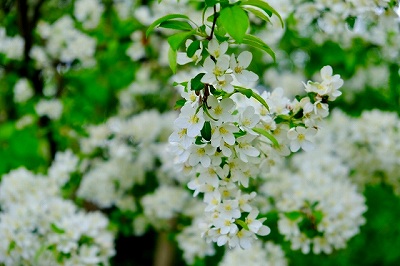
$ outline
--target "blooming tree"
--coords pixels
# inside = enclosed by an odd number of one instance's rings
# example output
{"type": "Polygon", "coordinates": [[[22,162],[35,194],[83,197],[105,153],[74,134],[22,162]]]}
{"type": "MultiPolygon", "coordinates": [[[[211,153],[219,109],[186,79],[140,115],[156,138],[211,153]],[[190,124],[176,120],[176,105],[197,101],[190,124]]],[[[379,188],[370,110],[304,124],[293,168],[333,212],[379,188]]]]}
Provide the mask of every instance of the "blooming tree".
{"type": "Polygon", "coordinates": [[[0,237],[0,265],[129,265],[136,264],[173,265],[297,265],[317,263],[321,260],[351,264],[356,257],[363,265],[394,264],[400,260],[396,247],[399,240],[393,238],[400,230],[390,219],[399,215],[399,114],[400,99],[399,48],[400,24],[397,1],[334,1],[216,0],[196,1],[186,0],[140,1],[118,0],[8,0],[0,3],[0,237]],[[370,247],[379,240],[362,241],[377,234],[376,227],[389,244],[370,247]],[[361,256],[360,251],[375,250],[361,256]]]}

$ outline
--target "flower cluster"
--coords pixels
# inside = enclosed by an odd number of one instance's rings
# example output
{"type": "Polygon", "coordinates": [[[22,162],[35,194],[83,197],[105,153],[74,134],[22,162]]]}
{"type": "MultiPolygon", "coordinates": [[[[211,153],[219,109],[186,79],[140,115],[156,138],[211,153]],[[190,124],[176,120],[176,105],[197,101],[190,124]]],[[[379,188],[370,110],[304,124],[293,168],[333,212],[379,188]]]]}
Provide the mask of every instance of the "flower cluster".
{"type": "MultiPolygon", "coordinates": [[[[298,163],[285,170],[277,168],[268,175],[267,181],[261,189],[265,196],[273,198],[274,204],[279,214],[278,227],[279,231],[291,244],[293,250],[301,249],[302,253],[309,253],[312,249],[312,253],[331,253],[335,250],[345,248],[348,240],[359,233],[360,228],[365,222],[363,214],[366,210],[365,199],[358,191],[358,187],[347,178],[347,171],[336,171],[345,168],[325,167],[321,170],[318,158],[324,158],[313,153],[312,167],[297,167],[298,163]]],[[[298,160],[305,161],[305,156],[310,161],[311,154],[303,153],[298,160]]]]}
{"type": "Polygon", "coordinates": [[[77,193],[79,197],[87,200],[95,204],[101,208],[109,208],[113,206],[118,206],[124,209],[135,208],[134,200],[129,192],[134,185],[143,184],[146,182],[146,172],[154,170],[158,153],[164,149],[162,140],[167,138],[164,134],[172,131],[170,125],[175,117],[174,114],[168,113],[161,114],[155,110],[150,110],[128,118],[116,116],[109,119],[105,124],[88,126],[88,130],[89,136],[81,139],[81,148],[84,153],[89,156],[100,152],[106,159],[93,157],[88,163],[88,167],[84,170],[83,178],[77,193]]]}
{"type": "Polygon", "coordinates": [[[20,36],[17,35],[12,37],[7,35],[6,33],[6,29],[2,27],[0,27],[0,52],[1,54],[5,54],[7,58],[17,60],[21,60],[23,56],[24,46],[24,39],[20,36]]]}
{"type": "Polygon", "coordinates": [[[101,264],[108,265],[110,259],[114,254],[114,235],[108,228],[108,219],[101,212],[94,212],[88,213],[79,209],[72,201],[61,198],[60,187],[64,185],[72,172],[76,170],[77,158],[69,151],[58,153],[56,159],[50,168],[47,176],[32,173],[24,168],[14,170],[3,176],[0,185],[0,205],[2,209],[0,216],[0,263],[7,265],[87,265],[101,264]]]}
{"type": "Polygon", "coordinates": [[[400,137],[398,133],[400,130],[400,120],[397,114],[392,112],[387,112],[376,110],[364,111],[359,118],[354,118],[350,117],[339,110],[335,110],[329,120],[325,121],[323,132],[316,140],[319,144],[317,151],[326,155],[326,160],[337,161],[346,166],[349,170],[348,177],[362,188],[367,184],[385,183],[392,187],[396,194],[400,196],[400,181],[398,173],[400,172],[400,163],[399,159],[400,151],[400,137]],[[347,125],[344,129],[343,125],[347,125]]]}
{"type": "Polygon", "coordinates": [[[104,7],[101,1],[95,0],[79,0],[74,2],[74,15],[77,20],[80,21],[85,29],[92,29],[97,27],[104,10],[104,7]]]}
{"type": "Polygon", "coordinates": [[[95,39],[92,38],[76,29],[74,26],[74,22],[70,16],[65,15],[50,25],[46,22],[42,21],[38,24],[37,30],[41,38],[45,40],[45,47],[38,46],[34,46],[30,52],[31,56],[36,62],[37,68],[44,68],[50,71],[54,62],[70,65],[76,61],[79,61],[80,65],[84,67],[92,66],[95,62],[93,60],[93,56],[95,52],[96,43],[95,39]]]}
{"type": "Polygon", "coordinates": [[[251,250],[231,249],[226,249],[223,257],[221,261],[218,265],[221,266],[229,265],[229,266],[252,265],[280,266],[284,266],[288,265],[288,261],[285,257],[284,252],[280,246],[268,241],[264,243],[258,242],[253,245],[251,250]]]}
{"type": "Polygon", "coordinates": [[[290,29],[299,32],[300,35],[312,38],[315,42],[320,43],[330,40],[340,43],[344,46],[350,47],[353,40],[359,38],[379,47],[382,47],[383,56],[388,59],[395,61],[399,55],[398,48],[400,27],[399,26],[399,17],[395,10],[395,3],[390,3],[390,1],[362,1],[358,0],[344,1],[313,1],[312,3],[308,1],[280,0],[273,0],[269,3],[275,7],[285,20],[291,15],[294,23],[289,24],[290,29]]]}
{"type": "Polygon", "coordinates": [[[205,57],[199,75],[187,82],[181,83],[184,89],[181,94],[185,99],[178,118],[174,122],[174,130],[169,139],[176,156],[176,162],[189,177],[188,187],[194,191],[194,197],[202,193],[207,218],[202,225],[202,236],[208,241],[216,242],[219,246],[227,244],[231,247],[249,248],[256,235],[269,235],[270,229],[262,223],[267,219],[259,217],[259,210],[251,204],[257,192],[244,192],[251,190],[251,180],[256,179],[261,173],[269,170],[269,165],[275,156],[285,156],[300,149],[309,150],[313,148],[312,139],[317,132],[319,121],[329,113],[328,101],[334,100],[341,94],[338,90],[343,83],[339,75],[332,75],[332,68],[328,65],[321,70],[322,82],[308,82],[304,84],[309,96],[291,101],[283,96],[282,91],[278,89],[272,92],[264,92],[260,95],[257,90],[246,88],[253,86],[258,79],[256,74],[246,69],[251,64],[252,54],[246,50],[237,56],[226,54],[229,44],[212,39],[205,48],[209,55],[205,57]]]}

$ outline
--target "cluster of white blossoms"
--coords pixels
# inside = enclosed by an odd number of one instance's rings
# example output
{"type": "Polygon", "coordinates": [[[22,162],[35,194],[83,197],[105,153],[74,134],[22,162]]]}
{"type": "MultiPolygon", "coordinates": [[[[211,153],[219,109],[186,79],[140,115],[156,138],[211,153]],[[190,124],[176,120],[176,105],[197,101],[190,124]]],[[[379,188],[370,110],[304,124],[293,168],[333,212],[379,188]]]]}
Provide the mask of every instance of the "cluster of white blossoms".
{"type": "Polygon", "coordinates": [[[152,193],[146,194],[141,200],[141,204],[143,208],[144,215],[149,218],[149,222],[157,229],[170,227],[166,223],[171,219],[178,216],[187,205],[190,200],[193,200],[189,192],[181,188],[181,187],[169,185],[161,185],[152,193]]]}
{"type": "Polygon", "coordinates": [[[250,250],[234,249],[226,249],[223,257],[221,261],[218,265],[221,266],[230,266],[253,265],[278,266],[285,266],[289,264],[282,249],[279,245],[273,243],[273,242],[268,241],[264,243],[260,242],[255,243],[250,250]]]}
{"type": "Polygon", "coordinates": [[[364,111],[359,118],[353,118],[336,109],[329,120],[325,121],[323,132],[316,140],[319,144],[318,149],[322,153],[326,154],[330,161],[336,160],[339,161],[349,169],[349,177],[362,188],[367,184],[385,183],[393,187],[395,193],[400,196],[400,180],[399,176],[400,170],[400,119],[396,113],[377,110],[364,111]]]}
{"type": "MultiPolygon", "coordinates": [[[[195,259],[198,258],[203,259],[207,256],[211,256],[215,254],[215,249],[212,242],[206,242],[201,238],[199,236],[198,224],[202,222],[200,217],[199,219],[198,217],[193,219],[192,224],[183,228],[181,232],[180,231],[176,238],[179,247],[183,252],[183,258],[187,264],[192,265],[195,263],[195,259]]],[[[199,208],[196,209],[200,214],[203,210],[203,205],[199,203],[199,208]]]]}
{"type": "Polygon", "coordinates": [[[23,103],[30,99],[34,94],[34,92],[32,86],[29,81],[25,78],[22,78],[18,80],[14,87],[14,102],[19,103],[23,103]]]}
{"type": "Polygon", "coordinates": [[[6,30],[5,28],[1,27],[0,28],[0,54],[4,54],[8,59],[21,60],[23,56],[24,52],[24,43],[25,45],[24,39],[20,36],[17,35],[12,37],[7,35],[6,30]]]}
{"type": "Polygon", "coordinates": [[[54,62],[58,63],[60,62],[64,64],[71,65],[75,61],[79,61],[81,67],[89,67],[95,64],[94,56],[96,45],[96,40],[83,33],[75,28],[73,19],[69,16],[65,15],[50,25],[46,22],[40,21],[37,27],[37,31],[41,38],[45,40],[45,44],[43,47],[39,46],[35,46],[31,49],[30,54],[35,61],[38,68],[52,69],[54,62]]]}
{"type": "Polygon", "coordinates": [[[74,2],[74,16],[78,21],[82,23],[84,29],[93,29],[97,27],[99,23],[104,10],[104,5],[98,0],[79,0],[74,2]]]}
{"type": "Polygon", "coordinates": [[[60,118],[62,114],[63,107],[62,102],[58,99],[42,99],[35,105],[35,109],[36,113],[40,116],[46,116],[51,119],[56,120],[60,118]]]}
{"type": "MultiPolygon", "coordinates": [[[[360,38],[382,48],[383,56],[388,59],[396,63],[399,56],[398,44],[400,40],[400,23],[399,16],[396,12],[394,6],[396,4],[387,0],[373,1],[354,0],[338,1],[331,1],[319,0],[315,1],[295,0],[272,0],[268,3],[277,10],[284,20],[290,17],[292,21],[288,23],[288,27],[292,30],[298,31],[300,35],[311,38],[318,43],[322,43],[325,41],[332,40],[346,47],[351,47],[353,39],[360,38]]],[[[279,43],[282,31],[276,28],[269,27],[266,31],[274,30],[277,42],[279,43]]]]}
{"type": "Polygon", "coordinates": [[[84,169],[82,181],[76,195],[95,204],[100,208],[110,208],[115,206],[123,210],[136,210],[139,198],[134,198],[131,193],[132,189],[135,185],[142,185],[147,181],[146,177],[147,173],[156,170],[157,159],[165,148],[165,143],[172,129],[173,120],[177,117],[174,112],[160,114],[157,110],[148,110],[130,117],[116,116],[112,117],[103,124],[90,126],[88,128],[88,137],[81,139],[80,143],[82,151],[89,156],[86,169],[84,169]]]}
{"type": "Polygon", "coordinates": [[[295,155],[298,161],[285,169],[277,166],[266,178],[266,182],[260,190],[267,197],[271,197],[279,214],[278,225],[279,232],[290,242],[293,250],[300,250],[304,253],[312,252],[317,254],[322,252],[329,254],[335,250],[345,248],[348,240],[359,233],[361,225],[365,223],[363,215],[367,209],[363,195],[358,191],[358,187],[348,179],[348,168],[333,160],[333,166],[329,167],[329,163],[321,161],[327,156],[314,152],[295,155]],[[301,163],[306,163],[303,167],[301,163]]]}
{"type": "Polygon", "coordinates": [[[0,205],[1,209],[0,216],[0,264],[8,266],[19,265],[108,265],[111,257],[115,254],[114,245],[114,234],[108,230],[108,219],[101,212],[92,212],[88,213],[79,209],[72,201],[61,198],[60,187],[66,183],[71,173],[76,170],[78,159],[69,151],[57,153],[56,158],[48,172],[47,176],[33,173],[23,168],[16,169],[2,176],[0,187],[0,205]]]}
{"type": "Polygon", "coordinates": [[[264,91],[261,95],[254,89],[244,88],[254,85],[259,78],[256,74],[246,69],[251,64],[252,54],[246,50],[237,56],[226,54],[229,44],[212,39],[206,46],[206,51],[210,54],[204,60],[199,75],[185,83],[181,83],[184,88],[182,95],[185,102],[180,111],[179,117],[174,122],[174,130],[169,139],[172,149],[176,155],[176,162],[190,179],[188,186],[197,197],[201,192],[205,205],[205,222],[200,225],[203,237],[208,241],[216,242],[219,246],[227,244],[231,248],[238,246],[245,249],[249,248],[253,240],[260,236],[269,234],[270,230],[263,222],[267,219],[259,217],[259,210],[251,203],[256,196],[256,192],[251,192],[251,180],[256,179],[262,172],[266,172],[276,156],[285,156],[302,149],[307,151],[313,148],[312,140],[317,131],[320,120],[329,114],[328,102],[336,99],[341,93],[338,89],[344,84],[339,75],[333,75],[331,66],[325,66],[321,71],[321,82],[308,81],[304,86],[309,96],[291,101],[283,96],[282,90],[276,90],[271,93],[264,91]]]}

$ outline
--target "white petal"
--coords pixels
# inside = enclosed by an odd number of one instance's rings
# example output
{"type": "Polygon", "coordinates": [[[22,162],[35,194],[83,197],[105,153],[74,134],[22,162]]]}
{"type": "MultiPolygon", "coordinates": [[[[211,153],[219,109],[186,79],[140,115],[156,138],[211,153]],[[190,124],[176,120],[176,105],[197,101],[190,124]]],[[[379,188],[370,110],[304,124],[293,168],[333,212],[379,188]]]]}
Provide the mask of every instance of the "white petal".
{"type": "Polygon", "coordinates": [[[266,235],[270,234],[271,230],[270,228],[264,225],[258,230],[257,234],[262,236],[266,236],[266,235]]]}
{"type": "Polygon", "coordinates": [[[333,71],[332,67],[328,65],[329,66],[325,66],[321,69],[320,74],[321,72],[321,76],[323,79],[327,79],[331,78],[333,71]]]}
{"type": "Polygon", "coordinates": [[[184,65],[188,63],[193,61],[192,59],[188,57],[186,53],[179,52],[177,55],[177,64],[182,65],[184,65]]]}
{"type": "Polygon", "coordinates": [[[246,68],[250,65],[252,58],[252,54],[248,51],[244,51],[237,57],[238,65],[244,68],[246,68]]]}
{"type": "Polygon", "coordinates": [[[310,151],[314,149],[314,143],[311,142],[307,140],[305,140],[302,144],[302,146],[303,150],[308,151],[310,151]]]}
{"type": "Polygon", "coordinates": [[[296,141],[292,141],[290,144],[290,150],[293,152],[297,152],[300,148],[300,146],[298,142],[296,141]]]}

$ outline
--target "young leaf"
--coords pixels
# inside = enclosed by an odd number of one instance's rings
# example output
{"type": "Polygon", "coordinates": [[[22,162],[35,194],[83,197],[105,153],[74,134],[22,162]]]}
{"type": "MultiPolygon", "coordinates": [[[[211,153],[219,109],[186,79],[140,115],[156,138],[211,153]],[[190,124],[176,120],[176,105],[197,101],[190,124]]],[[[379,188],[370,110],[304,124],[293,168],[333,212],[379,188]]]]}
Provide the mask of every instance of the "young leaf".
{"type": "Polygon", "coordinates": [[[251,6],[243,6],[243,9],[252,13],[256,16],[269,23],[271,23],[271,22],[265,11],[257,7],[251,6]]]}
{"type": "Polygon", "coordinates": [[[176,101],[174,108],[177,109],[181,108],[186,103],[186,99],[180,99],[176,101]]]}
{"type": "Polygon", "coordinates": [[[251,46],[262,50],[266,52],[272,57],[275,62],[276,59],[275,52],[266,44],[259,38],[255,36],[246,34],[243,39],[243,43],[251,46]]]}
{"type": "Polygon", "coordinates": [[[146,31],[146,37],[148,37],[148,36],[157,26],[163,22],[170,20],[179,18],[184,19],[190,20],[188,19],[190,18],[185,15],[181,14],[170,14],[165,16],[164,16],[156,20],[150,25],[146,31]]]}
{"type": "Polygon", "coordinates": [[[249,0],[241,2],[241,5],[246,5],[255,6],[263,10],[267,13],[271,14],[271,13],[276,15],[279,19],[283,28],[284,27],[284,23],[282,18],[278,12],[271,6],[266,2],[265,2],[262,0],[249,0]]]}
{"type": "Polygon", "coordinates": [[[243,228],[247,230],[249,230],[249,229],[248,225],[243,221],[238,219],[234,221],[236,222],[235,223],[239,225],[243,228]]]}
{"type": "Polygon", "coordinates": [[[171,20],[169,21],[165,21],[161,23],[160,23],[159,27],[174,29],[179,30],[189,31],[193,29],[191,25],[188,22],[184,21],[175,20],[171,20]]]}
{"type": "Polygon", "coordinates": [[[167,38],[168,42],[173,50],[177,51],[184,41],[185,42],[195,31],[196,30],[192,30],[190,31],[180,32],[169,37],[167,38]]]}
{"type": "Polygon", "coordinates": [[[204,73],[200,73],[197,75],[192,79],[191,80],[191,90],[198,91],[203,89],[204,88],[204,84],[201,81],[202,77],[206,74],[204,73]]]}
{"type": "Polygon", "coordinates": [[[168,53],[168,57],[169,65],[171,69],[174,74],[176,73],[177,65],[177,54],[176,50],[173,50],[170,46],[168,53]]]}
{"type": "Polygon", "coordinates": [[[190,58],[192,58],[197,50],[201,48],[200,47],[201,42],[198,40],[196,40],[191,43],[187,49],[187,56],[190,58]]]}
{"type": "Polygon", "coordinates": [[[233,6],[227,7],[221,10],[220,15],[218,19],[230,36],[238,43],[242,43],[244,37],[249,26],[249,20],[247,15],[245,11],[240,7],[236,5],[237,6],[233,6]]]}
{"type": "Polygon", "coordinates": [[[201,135],[206,141],[210,141],[211,139],[211,125],[209,121],[205,121],[202,129],[201,130],[201,135]]]}
{"type": "Polygon", "coordinates": [[[269,112],[269,107],[265,100],[258,94],[253,91],[253,90],[245,88],[239,86],[235,86],[236,91],[244,95],[248,98],[252,97],[262,104],[269,112]]]}
{"type": "Polygon", "coordinates": [[[56,234],[61,234],[65,233],[65,230],[61,228],[58,227],[55,223],[51,223],[50,225],[53,232],[58,233],[56,234]]]}
{"type": "Polygon", "coordinates": [[[273,135],[267,131],[261,128],[253,128],[253,132],[254,130],[255,132],[260,134],[266,137],[272,142],[275,147],[279,148],[279,143],[273,135]]]}
{"type": "Polygon", "coordinates": [[[289,220],[294,221],[295,221],[302,216],[301,213],[302,212],[296,211],[293,211],[289,212],[285,212],[284,214],[289,220]]]}
{"type": "Polygon", "coordinates": [[[215,5],[218,1],[219,0],[205,0],[206,6],[211,7],[215,5]]]}

